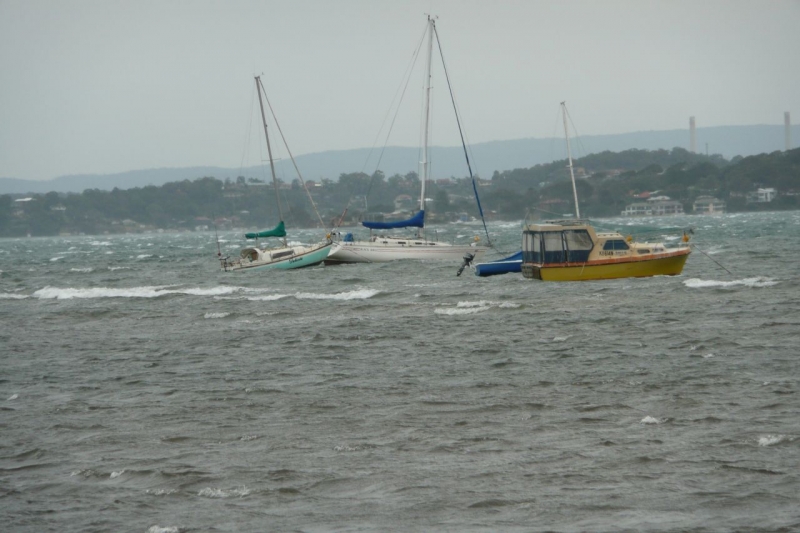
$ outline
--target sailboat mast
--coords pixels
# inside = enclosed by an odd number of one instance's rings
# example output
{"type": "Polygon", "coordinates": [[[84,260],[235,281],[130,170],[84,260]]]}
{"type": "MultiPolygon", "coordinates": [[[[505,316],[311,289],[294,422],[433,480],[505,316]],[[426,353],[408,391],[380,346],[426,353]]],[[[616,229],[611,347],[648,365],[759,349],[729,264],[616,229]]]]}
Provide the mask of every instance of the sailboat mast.
{"type": "Polygon", "coordinates": [[[569,138],[565,102],[561,102],[562,111],[564,126],[567,150],[568,158],[568,166],[570,170],[576,213],[576,218],[580,220],[580,214],[575,180],[569,138]]]}
{"type": "Polygon", "coordinates": [[[421,177],[422,182],[421,187],[420,210],[425,210],[425,203],[426,185],[428,178],[429,171],[428,148],[429,141],[430,107],[431,75],[432,51],[434,24],[434,19],[428,14],[429,35],[428,46],[428,53],[425,78],[425,91],[423,145],[422,176],[421,177]]]}
{"type": "MultiPolygon", "coordinates": [[[[263,104],[261,91],[264,89],[260,79],[260,75],[255,77],[262,119],[265,135],[267,148],[273,183],[275,191],[277,205],[280,218],[280,221],[283,221],[283,217],[279,194],[279,188],[274,165],[269,138],[267,124],[265,116],[265,112],[263,104]]],[[[287,241],[285,235],[283,238],[284,246],[287,246],[287,241]]]]}

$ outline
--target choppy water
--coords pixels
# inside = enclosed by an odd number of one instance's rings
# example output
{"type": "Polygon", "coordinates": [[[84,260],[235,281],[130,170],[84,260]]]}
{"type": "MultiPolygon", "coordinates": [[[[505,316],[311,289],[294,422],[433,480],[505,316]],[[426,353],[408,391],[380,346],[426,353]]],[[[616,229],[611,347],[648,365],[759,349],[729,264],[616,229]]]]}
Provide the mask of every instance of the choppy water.
{"type": "MultiPolygon", "coordinates": [[[[639,220],[655,226],[695,225],[697,247],[680,277],[559,284],[537,283],[515,275],[487,278],[455,274],[458,264],[408,262],[324,267],[288,272],[218,273],[212,234],[80,237],[0,240],[0,513],[5,531],[466,531],[797,531],[800,527],[800,348],[800,212],[639,220]]],[[[511,253],[519,240],[519,223],[490,225],[500,247],[511,253]]],[[[440,238],[469,237],[479,228],[439,227],[440,238]]],[[[233,254],[241,244],[231,233],[222,245],[233,254]]],[[[307,230],[297,240],[315,240],[307,230]]]]}

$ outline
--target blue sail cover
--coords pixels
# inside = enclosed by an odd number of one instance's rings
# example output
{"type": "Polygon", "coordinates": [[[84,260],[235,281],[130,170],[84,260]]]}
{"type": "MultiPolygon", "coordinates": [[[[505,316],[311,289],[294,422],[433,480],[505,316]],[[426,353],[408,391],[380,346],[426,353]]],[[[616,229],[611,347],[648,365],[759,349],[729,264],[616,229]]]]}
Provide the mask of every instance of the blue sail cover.
{"type": "Polygon", "coordinates": [[[424,228],[424,210],[420,210],[415,216],[409,219],[400,221],[390,222],[373,222],[363,221],[362,225],[367,228],[372,229],[389,229],[409,227],[415,227],[424,228]]]}

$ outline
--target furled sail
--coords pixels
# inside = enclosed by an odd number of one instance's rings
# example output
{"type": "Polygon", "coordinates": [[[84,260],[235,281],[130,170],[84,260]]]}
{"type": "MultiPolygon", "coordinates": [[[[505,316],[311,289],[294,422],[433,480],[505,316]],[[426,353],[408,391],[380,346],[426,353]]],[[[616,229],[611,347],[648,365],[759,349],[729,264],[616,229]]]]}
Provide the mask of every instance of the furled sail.
{"type": "Polygon", "coordinates": [[[276,227],[271,230],[267,230],[255,233],[249,233],[245,234],[245,239],[254,239],[270,237],[285,237],[286,235],[285,226],[283,221],[280,221],[276,227]]]}
{"type": "Polygon", "coordinates": [[[421,228],[424,227],[424,210],[420,210],[414,217],[406,220],[391,222],[373,222],[363,221],[362,225],[367,228],[372,229],[390,229],[410,227],[417,227],[421,228]]]}

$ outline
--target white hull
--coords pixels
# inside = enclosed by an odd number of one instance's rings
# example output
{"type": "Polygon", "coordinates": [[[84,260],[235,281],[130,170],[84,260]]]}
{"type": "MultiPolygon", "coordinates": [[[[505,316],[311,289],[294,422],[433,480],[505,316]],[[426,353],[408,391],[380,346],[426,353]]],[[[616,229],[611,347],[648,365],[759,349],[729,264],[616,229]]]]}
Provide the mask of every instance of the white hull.
{"type": "Polygon", "coordinates": [[[276,269],[287,270],[313,266],[321,264],[332,250],[337,247],[330,242],[322,242],[309,246],[295,246],[272,248],[263,248],[252,247],[243,249],[239,259],[232,261],[222,261],[221,268],[225,271],[255,271],[276,269]]]}
{"type": "Polygon", "coordinates": [[[466,253],[474,255],[476,261],[480,260],[486,252],[487,247],[472,245],[453,245],[445,243],[411,239],[393,239],[379,238],[373,241],[338,242],[339,248],[332,251],[325,261],[326,264],[384,262],[407,259],[418,260],[449,260],[455,262],[461,261],[466,253]]]}

